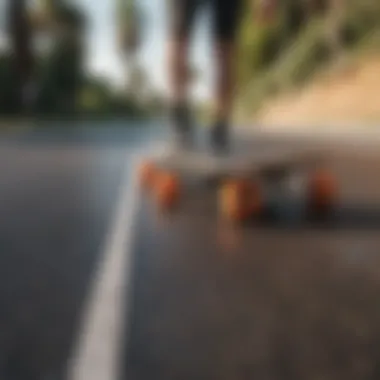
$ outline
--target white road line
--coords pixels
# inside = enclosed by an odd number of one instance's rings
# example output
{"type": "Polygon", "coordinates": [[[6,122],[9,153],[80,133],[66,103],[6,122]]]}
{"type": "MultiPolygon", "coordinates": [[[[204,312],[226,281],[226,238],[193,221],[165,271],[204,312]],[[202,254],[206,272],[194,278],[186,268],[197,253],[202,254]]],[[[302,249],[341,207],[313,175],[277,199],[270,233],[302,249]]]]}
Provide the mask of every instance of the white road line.
{"type": "Polygon", "coordinates": [[[118,368],[120,356],[121,338],[126,339],[127,331],[123,330],[126,325],[128,316],[124,314],[127,304],[127,300],[130,289],[130,283],[132,260],[131,244],[134,232],[139,193],[136,167],[137,159],[128,154],[127,160],[134,162],[127,164],[127,171],[124,175],[120,191],[120,197],[116,205],[115,215],[110,229],[106,239],[103,260],[94,279],[94,283],[88,305],[83,316],[81,333],[74,348],[72,358],[68,364],[68,380],[115,380],[119,377],[118,368]]]}

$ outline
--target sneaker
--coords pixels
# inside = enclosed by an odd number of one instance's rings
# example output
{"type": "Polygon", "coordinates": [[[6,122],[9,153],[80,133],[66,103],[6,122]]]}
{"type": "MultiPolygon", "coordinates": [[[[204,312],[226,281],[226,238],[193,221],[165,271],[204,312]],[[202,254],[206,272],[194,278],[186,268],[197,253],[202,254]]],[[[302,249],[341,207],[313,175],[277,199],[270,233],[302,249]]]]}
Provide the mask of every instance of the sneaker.
{"type": "Polygon", "coordinates": [[[171,145],[171,149],[175,151],[182,150],[187,150],[193,148],[194,142],[193,127],[190,118],[190,114],[188,108],[185,106],[178,106],[180,107],[173,108],[171,116],[172,138],[171,145]]]}
{"type": "Polygon", "coordinates": [[[228,133],[229,131],[226,123],[218,123],[213,126],[213,127],[211,131],[211,141],[210,139],[211,146],[214,152],[214,153],[223,155],[228,153],[229,149],[229,138],[228,133]]]}

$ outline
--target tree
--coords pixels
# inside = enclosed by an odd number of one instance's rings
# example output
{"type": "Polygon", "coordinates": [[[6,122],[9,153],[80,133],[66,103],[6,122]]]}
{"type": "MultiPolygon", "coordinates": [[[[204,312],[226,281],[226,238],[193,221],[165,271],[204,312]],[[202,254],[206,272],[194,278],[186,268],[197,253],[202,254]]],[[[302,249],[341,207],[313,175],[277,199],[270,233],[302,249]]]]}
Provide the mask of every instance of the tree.
{"type": "Polygon", "coordinates": [[[27,102],[26,94],[30,83],[33,70],[33,64],[34,62],[32,48],[32,31],[28,15],[26,0],[8,0],[9,17],[8,18],[8,28],[11,44],[11,48],[13,52],[13,74],[15,77],[14,87],[13,89],[17,112],[25,112],[27,105],[26,100],[27,102]]]}
{"type": "Polygon", "coordinates": [[[143,20],[142,11],[136,4],[135,0],[117,0],[117,18],[119,37],[118,35],[119,45],[123,54],[126,59],[135,57],[136,54],[141,44],[142,38],[142,24],[143,20]]]}
{"type": "Polygon", "coordinates": [[[54,42],[51,49],[46,56],[41,58],[40,67],[40,94],[38,104],[38,108],[40,112],[49,112],[70,113],[75,111],[83,75],[83,31],[85,27],[85,19],[81,12],[74,6],[63,1],[55,0],[42,0],[40,11],[41,17],[39,26],[54,42]]]}
{"type": "Polygon", "coordinates": [[[117,8],[118,39],[120,50],[121,50],[123,63],[125,67],[125,72],[127,92],[130,87],[129,82],[136,80],[134,78],[140,70],[140,66],[137,59],[137,54],[141,46],[142,38],[142,30],[143,16],[141,8],[138,7],[135,0],[117,0],[117,8]]]}

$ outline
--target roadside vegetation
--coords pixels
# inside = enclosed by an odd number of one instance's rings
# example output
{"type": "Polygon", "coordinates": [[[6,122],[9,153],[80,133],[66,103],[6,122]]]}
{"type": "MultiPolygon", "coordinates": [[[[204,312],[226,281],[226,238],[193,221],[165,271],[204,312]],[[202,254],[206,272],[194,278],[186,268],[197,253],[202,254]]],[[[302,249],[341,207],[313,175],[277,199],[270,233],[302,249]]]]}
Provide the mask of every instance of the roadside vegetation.
{"type": "Polygon", "coordinates": [[[301,88],[309,83],[322,73],[333,70],[337,71],[343,70],[355,59],[369,51],[380,51],[380,3],[376,0],[330,0],[322,1],[314,0],[306,1],[290,0],[281,4],[277,11],[277,15],[273,23],[264,25],[256,22],[254,13],[250,12],[248,1],[244,22],[241,29],[239,51],[240,55],[238,71],[239,77],[239,95],[237,107],[241,114],[250,116],[257,111],[270,99],[296,90],[301,88]]]}

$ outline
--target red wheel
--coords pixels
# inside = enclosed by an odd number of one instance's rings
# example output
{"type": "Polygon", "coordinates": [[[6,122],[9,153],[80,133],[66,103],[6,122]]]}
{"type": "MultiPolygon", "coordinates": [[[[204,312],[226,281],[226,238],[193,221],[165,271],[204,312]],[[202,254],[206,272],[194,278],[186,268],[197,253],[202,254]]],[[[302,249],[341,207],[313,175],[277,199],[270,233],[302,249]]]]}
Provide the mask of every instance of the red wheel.
{"type": "Polygon", "coordinates": [[[262,194],[261,188],[258,183],[254,182],[256,183],[251,183],[250,182],[247,196],[248,198],[247,203],[248,201],[248,210],[250,215],[258,215],[263,211],[264,207],[264,200],[262,194]]]}
{"type": "Polygon", "coordinates": [[[253,184],[246,180],[237,179],[235,180],[231,180],[222,185],[220,189],[218,203],[219,201],[219,210],[222,217],[234,222],[241,222],[260,212],[262,207],[262,203],[261,194],[257,185],[253,184]]]}
{"type": "Polygon", "coordinates": [[[169,173],[162,173],[158,175],[155,187],[155,195],[158,206],[162,209],[165,210],[171,209],[178,204],[180,197],[180,182],[177,176],[173,174],[169,173]]]}
{"type": "Polygon", "coordinates": [[[334,176],[329,171],[325,170],[319,170],[312,174],[309,180],[308,193],[308,202],[310,207],[312,211],[329,211],[333,207],[337,200],[338,194],[338,187],[337,182],[334,176]]]}

